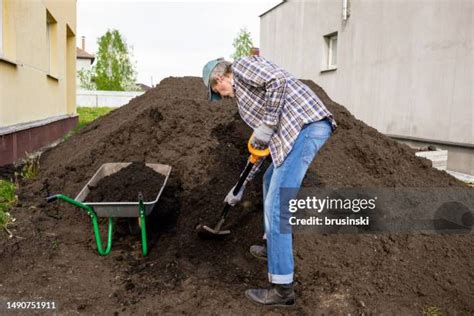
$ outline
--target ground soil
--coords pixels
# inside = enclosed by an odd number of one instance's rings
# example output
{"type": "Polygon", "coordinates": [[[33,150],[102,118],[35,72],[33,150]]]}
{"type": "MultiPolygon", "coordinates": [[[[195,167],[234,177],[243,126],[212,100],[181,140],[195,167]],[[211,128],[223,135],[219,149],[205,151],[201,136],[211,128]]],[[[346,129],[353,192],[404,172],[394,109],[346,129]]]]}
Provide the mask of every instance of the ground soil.
{"type": "Polygon", "coordinates": [[[22,164],[17,165],[11,164],[8,165],[0,166],[0,180],[6,180],[14,182],[19,178],[21,178],[20,176],[23,166],[22,164]]]}
{"type": "Polygon", "coordinates": [[[161,174],[156,172],[151,168],[146,166],[144,162],[133,162],[133,163],[113,174],[103,178],[93,186],[89,186],[90,192],[84,201],[93,202],[133,202],[138,201],[138,194],[141,193],[145,202],[150,201],[154,201],[157,197],[166,177],[161,174]]]}
{"type": "MultiPolygon", "coordinates": [[[[193,231],[198,222],[215,223],[223,206],[223,198],[236,181],[247,160],[246,143],[251,131],[240,119],[234,102],[228,99],[211,105],[200,77],[166,78],[154,89],[85,127],[81,132],[43,154],[38,178],[23,185],[20,191],[20,205],[12,212],[17,219],[11,230],[17,237],[0,239],[0,299],[12,300],[41,298],[56,301],[62,314],[163,314],[167,313],[204,314],[355,314],[418,315],[427,310],[437,308],[447,314],[468,314],[474,310],[474,236],[409,234],[350,235],[296,234],[294,240],[297,306],[290,310],[264,309],[247,301],[242,293],[248,288],[266,286],[266,264],[253,258],[248,252],[250,245],[261,242],[262,228],[261,176],[248,187],[242,204],[232,209],[226,224],[233,232],[226,241],[202,241],[193,231]],[[142,258],[139,237],[117,232],[110,256],[97,256],[89,217],[85,212],[62,202],[47,205],[43,199],[54,192],[75,196],[102,163],[128,161],[170,164],[173,168],[165,191],[150,219],[151,247],[149,257],[142,258]]],[[[415,157],[413,150],[386,137],[357,119],[344,107],[332,101],[320,87],[311,82],[306,82],[326,104],[337,120],[339,127],[314,160],[304,182],[304,186],[363,187],[438,187],[463,185],[444,172],[433,169],[427,160],[415,157]]]]}

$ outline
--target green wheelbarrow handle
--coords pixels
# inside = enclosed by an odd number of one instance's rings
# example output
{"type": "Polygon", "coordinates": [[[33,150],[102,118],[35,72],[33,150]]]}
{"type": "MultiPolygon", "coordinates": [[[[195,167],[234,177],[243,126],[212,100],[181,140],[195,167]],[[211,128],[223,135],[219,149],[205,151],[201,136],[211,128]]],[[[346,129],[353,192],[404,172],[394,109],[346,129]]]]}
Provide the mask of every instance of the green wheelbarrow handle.
{"type": "Polygon", "coordinates": [[[109,218],[107,240],[107,245],[105,250],[103,250],[101,238],[99,229],[98,218],[93,208],[87,205],[77,201],[69,197],[62,194],[58,194],[51,196],[47,197],[46,200],[49,203],[53,202],[59,199],[63,200],[73,205],[83,209],[87,211],[88,215],[90,216],[92,220],[94,233],[98,251],[99,255],[104,256],[109,254],[111,250],[112,243],[113,225],[113,218],[111,217],[109,218]]]}

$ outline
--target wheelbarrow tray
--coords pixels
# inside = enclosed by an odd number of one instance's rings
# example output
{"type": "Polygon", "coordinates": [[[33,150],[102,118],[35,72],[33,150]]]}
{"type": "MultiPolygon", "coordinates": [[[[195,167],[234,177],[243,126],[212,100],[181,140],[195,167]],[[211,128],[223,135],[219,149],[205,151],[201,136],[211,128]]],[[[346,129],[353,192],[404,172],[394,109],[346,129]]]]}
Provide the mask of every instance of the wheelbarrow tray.
{"type": "MultiPolygon", "coordinates": [[[[140,217],[138,197],[137,201],[123,202],[88,202],[87,197],[90,192],[90,187],[93,187],[102,179],[117,172],[131,164],[131,162],[124,162],[120,163],[104,163],[82,189],[75,199],[77,201],[92,207],[96,213],[98,217],[140,217]]],[[[160,197],[169,177],[172,168],[168,165],[160,164],[146,163],[146,166],[165,176],[163,183],[160,188],[157,188],[157,193],[156,198],[152,201],[143,201],[145,209],[145,215],[149,215],[160,197]]]]}

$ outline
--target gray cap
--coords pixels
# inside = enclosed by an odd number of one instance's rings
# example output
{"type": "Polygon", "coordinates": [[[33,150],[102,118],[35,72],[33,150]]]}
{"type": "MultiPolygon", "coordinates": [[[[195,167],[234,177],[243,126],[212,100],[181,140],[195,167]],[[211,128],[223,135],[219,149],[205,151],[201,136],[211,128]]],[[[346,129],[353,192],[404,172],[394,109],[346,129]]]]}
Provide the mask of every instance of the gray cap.
{"type": "Polygon", "coordinates": [[[220,62],[224,61],[224,58],[220,58],[209,61],[203,68],[203,79],[204,83],[208,89],[209,96],[209,100],[212,101],[216,101],[221,100],[221,96],[217,93],[213,92],[210,85],[210,78],[211,74],[214,69],[220,62]]]}

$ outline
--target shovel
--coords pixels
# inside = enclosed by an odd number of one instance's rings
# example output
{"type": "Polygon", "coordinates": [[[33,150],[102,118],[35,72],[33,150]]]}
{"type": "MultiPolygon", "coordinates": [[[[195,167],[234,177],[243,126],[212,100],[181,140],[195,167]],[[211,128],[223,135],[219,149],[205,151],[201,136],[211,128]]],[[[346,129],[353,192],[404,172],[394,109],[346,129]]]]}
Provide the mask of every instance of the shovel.
{"type": "MultiPolygon", "coordinates": [[[[220,218],[216,225],[212,228],[208,226],[203,224],[199,224],[196,226],[196,230],[199,237],[203,239],[219,239],[224,237],[230,234],[230,230],[222,230],[221,228],[225,221],[229,211],[232,206],[226,202],[221,214],[220,218]]],[[[238,182],[233,191],[233,195],[237,195],[250,172],[255,164],[258,160],[267,156],[271,153],[268,148],[264,149],[258,149],[254,148],[251,144],[252,136],[248,143],[248,149],[250,153],[246,166],[244,170],[241,174],[238,182]]]]}

